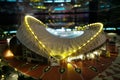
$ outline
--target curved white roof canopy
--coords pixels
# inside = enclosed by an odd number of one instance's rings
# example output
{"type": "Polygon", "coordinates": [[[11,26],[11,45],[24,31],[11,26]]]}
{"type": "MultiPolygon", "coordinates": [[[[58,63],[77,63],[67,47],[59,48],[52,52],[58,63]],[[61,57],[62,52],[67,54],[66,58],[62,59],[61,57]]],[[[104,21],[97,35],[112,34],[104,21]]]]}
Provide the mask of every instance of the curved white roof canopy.
{"type": "Polygon", "coordinates": [[[80,36],[79,36],[72,38],[59,37],[51,34],[51,33],[46,30],[47,26],[43,23],[37,19],[31,16],[27,16],[29,15],[25,16],[25,19],[23,23],[18,30],[16,35],[17,37],[23,45],[24,45],[29,49],[33,51],[38,54],[47,58],[49,58],[49,56],[53,56],[62,59],[69,56],[75,56],[77,55],[86,53],[98,47],[106,41],[106,37],[103,32],[103,24],[101,23],[95,23],[83,26],[84,27],[89,27],[89,29],[84,30],[84,34],[83,34],[80,36]]]}

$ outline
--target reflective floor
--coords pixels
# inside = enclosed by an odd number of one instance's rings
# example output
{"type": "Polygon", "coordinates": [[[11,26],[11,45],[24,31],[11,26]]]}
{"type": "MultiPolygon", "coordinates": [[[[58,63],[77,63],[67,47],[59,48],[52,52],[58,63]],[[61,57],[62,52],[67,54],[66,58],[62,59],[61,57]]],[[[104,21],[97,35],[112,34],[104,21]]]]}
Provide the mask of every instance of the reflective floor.
{"type": "Polygon", "coordinates": [[[110,72],[110,70],[112,70],[116,65],[117,67],[115,71],[117,72],[115,73],[120,73],[120,64],[118,53],[111,53],[111,57],[100,57],[99,60],[95,60],[81,61],[76,61],[69,63],[65,62],[63,63],[59,66],[53,66],[49,68],[51,69],[45,72],[44,70],[50,65],[44,65],[29,63],[17,60],[13,57],[14,58],[6,58],[6,60],[9,64],[11,66],[15,68],[19,71],[23,73],[24,74],[34,77],[35,79],[39,79],[40,78],[44,80],[79,80],[77,79],[82,80],[92,80],[90,79],[97,80],[102,78],[106,78],[106,77],[114,74],[115,72],[110,72]],[[60,68],[65,68],[65,72],[63,73],[61,73],[59,72],[60,68]],[[75,71],[75,68],[79,68],[81,69],[81,73],[79,73],[75,71]],[[105,74],[104,76],[103,74],[103,70],[105,74]],[[117,70],[118,67],[118,72],[117,70]]]}

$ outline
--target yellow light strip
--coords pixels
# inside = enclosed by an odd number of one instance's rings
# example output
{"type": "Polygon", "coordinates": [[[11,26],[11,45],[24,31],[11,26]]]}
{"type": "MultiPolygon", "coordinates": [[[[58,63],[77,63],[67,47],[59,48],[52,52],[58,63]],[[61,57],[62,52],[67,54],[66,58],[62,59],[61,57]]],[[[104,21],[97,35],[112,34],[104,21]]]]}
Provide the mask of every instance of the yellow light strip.
{"type": "MultiPolygon", "coordinates": [[[[47,26],[37,19],[31,16],[27,15],[25,17],[25,22],[26,26],[31,33],[34,37],[35,40],[38,41],[39,46],[41,49],[41,47],[48,52],[45,45],[41,42],[35,34],[33,30],[31,28],[28,21],[28,18],[31,18],[35,20],[46,27],[47,27],[47,26]]],[[[47,55],[49,55],[48,53],[47,55]]]]}
{"type": "Polygon", "coordinates": [[[84,47],[94,39],[102,32],[103,28],[103,24],[101,23],[92,23],[94,24],[90,24],[83,26],[84,28],[88,26],[91,27],[95,27],[98,25],[100,27],[97,33],[93,35],[90,39],[85,42],[87,43],[83,43],[82,46],[78,47],[79,48],[75,50],[75,49],[70,53],[67,54],[69,55],[63,54],[61,54],[65,56],[65,55],[67,56],[63,58],[65,58],[73,54],[74,53],[75,53],[79,50],[80,50],[84,47]],[[94,26],[95,24],[96,26],[94,26]]]}
{"type": "MultiPolygon", "coordinates": [[[[73,54],[74,53],[75,53],[79,50],[80,50],[89,43],[100,34],[100,33],[103,29],[103,24],[101,23],[92,23],[94,24],[89,24],[85,26],[82,27],[84,28],[88,27],[86,26],[93,27],[95,24],[95,28],[96,26],[100,27],[97,33],[93,35],[90,39],[85,42],[87,43],[83,43],[82,46],[79,46],[78,49],[75,49],[69,53],[67,53],[67,52],[61,55],[61,57],[62,55],[64,59],[65,58],[73,54]]],[[[51,54],[46,54],[48,55],[55,54],[53,53],[48,51],[48,50],[45,45],[41,42],[32,30],[28,22],[28,18],[31,18],[35,20],[44,26],[47,27],[46,25],[39,20],[34,17],[30,16],[26,15],[28,16],[25,16],[25,22],[26,26],[31,33],[34,37],[35,40],[38,41],[40,48],[42,47],[43,49],[50,53],[51,54]]]]}

